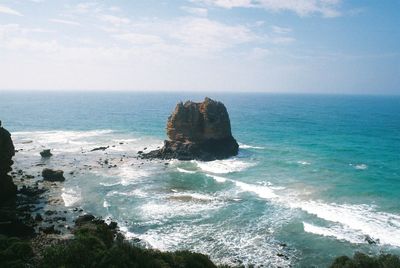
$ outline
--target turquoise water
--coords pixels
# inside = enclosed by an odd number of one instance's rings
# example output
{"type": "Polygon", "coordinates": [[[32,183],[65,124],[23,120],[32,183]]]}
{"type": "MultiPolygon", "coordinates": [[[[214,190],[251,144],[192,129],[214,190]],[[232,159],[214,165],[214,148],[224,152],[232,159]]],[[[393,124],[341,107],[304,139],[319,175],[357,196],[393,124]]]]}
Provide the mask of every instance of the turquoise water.
{"type": "Polygon", "coordinates": [[[75,171],[74,175],[68,175],[61,192],[65,206],[71,208],[79,206],[90,212],[118,220],[128,237],[141,238],[144,245],[166,250],[189,249],[209,254],[214,261],[221,263],[306,267],[326,267],[335,256],[360,251],[368,253],[389,252],[400,253],[400,97],[307,95],[240,94],[136,93],[22,93],[0,92],[0,118],[13,135],[17,149],[24,149],[15,156],[16,166],[37,172],[38,152],[45,147],[53,148],[54,156],[46,164],[67,171],[75,171]],[[205,162],[156,161],[144,162],[135,158],[138,150],[160,146],[165,136],[166,119],[178,101],[187,99],[202,100],[205,95],[224,102],[230,115],[233,134],[240,144],[239,157],[221,161],[205,162]],[[93,147],[111,145],[105,152],[89,152],[93,147]],[[367,235],[378,243],[372,246],[366,242],[367,235]],[[115,168],[102,164],[106,158],[115,168]]]}

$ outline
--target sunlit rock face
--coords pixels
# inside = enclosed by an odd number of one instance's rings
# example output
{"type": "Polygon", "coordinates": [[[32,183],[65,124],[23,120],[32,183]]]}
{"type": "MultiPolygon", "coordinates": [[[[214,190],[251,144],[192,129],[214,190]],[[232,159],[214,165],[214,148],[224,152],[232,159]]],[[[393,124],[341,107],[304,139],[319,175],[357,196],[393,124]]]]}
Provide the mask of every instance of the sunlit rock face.
{"type": "Polygon", "coordinates": [[[167,126],[167,135],[169,139],[165,141],[162,149],[153,151],[142,156],[145,158],[157,158],[168,159],[191,160],[195,159],[200,160],[207,161],[226,158],[238,154],[238,145],[231,132],[231,128],[229,116],[226,108],[224,104],[206,97],[204,101],[200,103],[190,101],[178,103],[174,111],[168,119],[167,126]]]}

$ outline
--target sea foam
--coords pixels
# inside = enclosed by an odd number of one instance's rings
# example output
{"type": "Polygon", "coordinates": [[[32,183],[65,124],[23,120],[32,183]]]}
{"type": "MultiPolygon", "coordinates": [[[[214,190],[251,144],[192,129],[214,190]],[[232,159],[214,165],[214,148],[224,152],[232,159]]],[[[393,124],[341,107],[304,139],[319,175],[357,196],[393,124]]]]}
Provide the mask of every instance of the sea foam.
{"type": "Polygon", "coordinates": [[[248,168],[255,165],[256,164],[247,162],[234,158],[229,158],[231,159],[222,160],[218,160],[207,162],[198,161],[194,161],[192,162],[196,163],[199,168],[204,171],[217,174],[225,174],[235,172],[239,172],[248,168]]]}
{"type": "Polygon", "coordinates": [[[266,148],[264,147],[258,146],[254,146],[241,143],[239,143],[239,148],[244,149],[257,149],[262,150],[266,148]]]}

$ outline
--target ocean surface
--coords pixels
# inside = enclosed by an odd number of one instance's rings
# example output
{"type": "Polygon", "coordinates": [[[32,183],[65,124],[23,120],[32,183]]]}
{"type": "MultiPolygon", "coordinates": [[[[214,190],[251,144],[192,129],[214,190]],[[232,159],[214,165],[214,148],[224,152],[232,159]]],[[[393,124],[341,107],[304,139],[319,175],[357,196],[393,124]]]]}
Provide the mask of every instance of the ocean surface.
{"type": "Polygon", "coordinates": [[[357,251],[373,254],[382,252],[400,253],[400,97],[386,96],[235,94],[144,93],[0,92],[0,119],[5,127],[11,131],[18,152],[15,158],[15,169],[21,168],[32,174],[40,173],[39,162],[65,171],[66,180],[59,189],[63,201],[60,206],[83,208],[86,212],[117,220],[128,238],[139,238],[143,245],[164,250],[187,249],[208,254],[216,263],[264,265],[268,267],[326,267],[339,255],[351,255],[357,251]],[[138,151],[155,149],[163,143],[167,118],[179,101],[192,100],[201,101],[205,95],[224,102],[230,115],[233,134],[240,144],[240,154],[230,159],[210,162],[190,161],[145,161],[136,158],[138,151]],[[39,153],[43,148],[51,148],[54,156],[48,160],[41,160],[39,153]],[[106,151],[90,151],[97,146],[110,146],[106,151]]]}

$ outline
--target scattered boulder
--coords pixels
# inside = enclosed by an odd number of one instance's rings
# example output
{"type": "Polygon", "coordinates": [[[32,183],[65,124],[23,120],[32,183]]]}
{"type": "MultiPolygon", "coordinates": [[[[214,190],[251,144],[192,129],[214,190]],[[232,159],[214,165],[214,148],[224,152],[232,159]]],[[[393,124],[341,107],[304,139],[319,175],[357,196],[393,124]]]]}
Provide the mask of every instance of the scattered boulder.
{"type": "Polygon", "coordinates": [[[228,113],[224,104],[206,97],[204,101],[200,103],[190,101],[178,103],[172,115],[168,118],[167,127],[167,133],[169,140],[164,141],[164,145],[161,149],[152,151],[141,156],[144,158],[150,159],[155,158],[164,159],[197,160],[208,161],[227,158],[238,154],[238,144],[232,135],[230,121],[228,113]]]}
{"type": "Polygon", "coordinates": [[[40,155],[44,158],[48,158],[52,156],[51,150],[50,149],[47,149],[43,150],[41,153],[40,151],[40,155]]]}
{"type": "Polygon", "coordinates": [[[108,146],[104,147],[98,147],[91,150],[91,152],[96,151],[101,151],[99,150],[104,151],[110,147],[108,146]]]}
{"type": "Polygon", "coordinates": [[[64,171],[60,170],[56,170],[45,168],[42,172],[42,178],[43,176],[44,180],[54,182],[58,181],[61,182],[65,181],[64,175],[64,171]]]}
{"type": "Polygon", "coordinates": [[[86,223],[93,221],[96,218],[92,215],[90,214],[80,215],[75,221],[75,224],[76,226],[80,226],[86,223]]]}
{"type": "Polygon", "coordinates": [[[39,230],[44,233],[47,234],[58,234],[62,233],[60,231],[55,229],[54,226],[55,225],[50,225],[52,226],[44,227],[39,227],[39,230]]]}
{"type": "Polygon", "coordinates": [[[379,239],[377,240],[374,239],[368,235],[366,235],[365,238],[365,240],[368,244],[373,245],[379,243],[379,239]]]}

